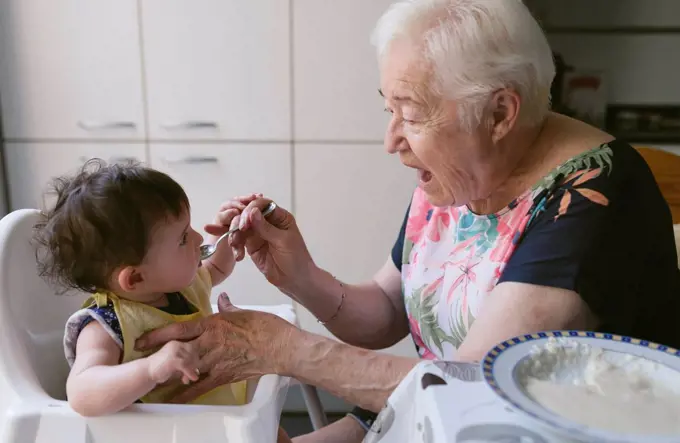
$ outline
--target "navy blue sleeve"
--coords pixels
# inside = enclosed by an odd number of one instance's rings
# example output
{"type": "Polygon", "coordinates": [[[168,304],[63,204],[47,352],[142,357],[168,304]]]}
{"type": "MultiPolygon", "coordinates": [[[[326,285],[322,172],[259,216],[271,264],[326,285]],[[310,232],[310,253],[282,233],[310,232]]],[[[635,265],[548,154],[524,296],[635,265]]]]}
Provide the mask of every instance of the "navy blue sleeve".
{"type": "Polygon", "coordinates": [[[524,234],[504,270],[499,282],[517,282],[572,290],[579,294],[599,320],[602,331],[632,336],[675,346],[680,345],[680,328],[675,327],[677,314],[680,310],[680,280],[670,211],[648,167],[640,155],[631,147],[622,143],[612,143],[614,153],[611,167],[605,167],[600,175],[588,180],[571,179],[556,190],[542,213],[535,218],[524,234]]]}
{"type": "Polygon", "coordinates": [[[391,252],[391,257],[393,262],[399,271],[401,272],[402,266],[403,253],[404,245],[405,233],[408,217],[410,210],[410,203],[404,217],[403,222],[401,227],[397,238],[391,252]]]}
{"type": "MultiPolygon", "coordinates": [[[[123,337],[120,323],[114,310],[113,306],[110,305],[102,307],[95,307],[88,308],[102,318],[106,323],[114,332],[118,337],[123,344],[123,337]]],[[[89,316],[84,318],[81,324],[80,323],[78,334],[86,326],[90,323],[95,320],[93,317],[89,316]]]]}

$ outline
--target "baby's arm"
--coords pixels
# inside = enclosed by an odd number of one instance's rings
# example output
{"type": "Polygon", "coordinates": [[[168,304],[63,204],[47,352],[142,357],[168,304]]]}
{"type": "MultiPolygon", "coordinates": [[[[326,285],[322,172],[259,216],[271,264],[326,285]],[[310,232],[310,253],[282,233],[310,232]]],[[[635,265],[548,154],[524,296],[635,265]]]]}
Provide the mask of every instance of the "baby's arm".
{"type": "Polygon", "coordinates": [[[67,395],[69,403],[73,410],[84,416],[98,416],[117,412],[131,405],[149,392],[158,384],[163,383],[179,372],[183,374],[182,378],[184,382],[195,381],[199,378],[195,372],[198,360],[184,343],[170,342],[157,352],[147,357],[119,365],[121,349],[98,322],[91,322],[79,334],[76,346],[76,358],[67,381],[67,395]]]}
{"type": "MultiPolygon", "coordinates": [[[[236,227],[235,216],[240,214],[246,207],[250,203],[256,199],[263,196],[259,192],[245,196],[237,197],[222,204],[212,223],[205,226],[205,230],[209,235],[208,242],[214,244],[220,235],[224,234],[229,228],[236,227]]],[[[235,266],[236,260],[228,238],[225,238],[220,244],[215,254],[202,263],[210,272],[213,287],[225,280],[232,272],[235,266]]]]}
{"type": "MultiPolygon", "coordinates": [[[[228,243],[228,239],[224,239],[218,246],[214,254],[210,257],[202,262],[202,263],[209,271],[213,287],[221,283],[232,273],[235,266],[235,258],[231,247],[228,243]]],[[[209,240],[213,243],[217,240],[217,237],[211,236],[209,240]]]]}

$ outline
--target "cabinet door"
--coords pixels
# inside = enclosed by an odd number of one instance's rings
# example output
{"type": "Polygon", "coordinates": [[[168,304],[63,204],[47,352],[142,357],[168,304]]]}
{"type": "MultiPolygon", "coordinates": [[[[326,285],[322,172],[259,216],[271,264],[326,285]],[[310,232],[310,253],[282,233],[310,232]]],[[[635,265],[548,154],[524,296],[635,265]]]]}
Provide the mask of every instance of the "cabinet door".
{"type": "MultiPolygon", "coordinates": [[[[183,186],[190,200],[192,216],[192,227],[203,234],[203,226],[212,221],[221,203],[235,196],[256,192],[260,192],[271,198],[284,208],[291,208],[291,147],[287,144],[240,144],[236,145],[218,144],[171,144],[153,143],[150,147],[152,166],[169,174],[183,186]]],[[[234,303],[247,304],[261,304],[265,305],[291,303],[290,299],[269,283],[246,256],[243,262],[238,264],[232,276],[213,290],[214,299],[221,291],[226,291],[234,303]]]]}
{"type": "Polygon", "coordinates": [[[192,1],[168,0],[143,0],[141,5],[143,23],[144,47],[151,137],[155,139],[290,140],[290,83],[289,2],[278,0],[196,0],[192,1]]]}
{"type": "Polygon", "coordinates": [[[5,157],[11,209],[34,208],[43,208],[52,202],[51,197],[45,193],[50,189],[52,179],[62,175],[75,173],[88,160],[92,158],[99,158],[109,163],[145,162],[145,144],[91,144],[29,143],[22,143],[18,142],[5,144],[5,157]]]}
{"type": "MultiPolygon", "coordinates": [[[[370,279],[387,260],[397,236],[413,191],[416,185],[415,171],[402,166],[397,157],[388,155],[380,145],[313,145],[295,146],[295,187],[296,215],[301,230],[316,263],[344,281],[356,283],[370,279]]],[[[302,328],[328,336],[329,332],[304,308],[299,307],[298,311],[302,328]]],[[[404,355],[413,355],[414,349],[411,339],[407,339],[387,351],[404,355]]]]}
{"type": "Polygon", "coordinates": [[[4,136],[9,139],[144,139],[142,83],[136,0],[5,0],[0,3],[0,85],[4,136]]]}
{"type": "Polygon", "coordinates": [[[370,42],[370,35],[377,20],[394,0],[294,0],[294,64],[295,138],[302,140],[327,140],[382,141],[388,120],[382,99],[378,94],[379,76],[376,52],[370,42]]]}

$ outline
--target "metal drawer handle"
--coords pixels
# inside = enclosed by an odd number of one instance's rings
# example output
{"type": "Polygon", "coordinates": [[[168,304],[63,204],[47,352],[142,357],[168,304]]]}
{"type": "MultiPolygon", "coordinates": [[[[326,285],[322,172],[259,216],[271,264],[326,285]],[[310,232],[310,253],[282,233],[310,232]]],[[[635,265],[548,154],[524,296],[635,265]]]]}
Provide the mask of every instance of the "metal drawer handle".
{"type": "Polygon", "coordinates": [[[218,157],[204,156],[206,157],[196,156],[188,156],[190,157],[185,157],[177,159],[164,159],[164,162],[170,165],[187,164],[193,165],[196,164],[215,164],[219,163],[218,157]]]}
{"type": "Polygon", "coordinates": [[[184,130],[193,129],[218,129],[218,123],[213,121],[183,121],[185,122],[169,123],[165,123],[160,126],[167,130],[179,130],[186,129],[184,130]]]}
{"type": "Polygon", "coordinates": [[[136,123],[129,121],[113,121],[107,122],[85,121],[79,121],[78,126],[83,129],[89,131],[95,130],[110,129],[136,129],[136,123]]]}

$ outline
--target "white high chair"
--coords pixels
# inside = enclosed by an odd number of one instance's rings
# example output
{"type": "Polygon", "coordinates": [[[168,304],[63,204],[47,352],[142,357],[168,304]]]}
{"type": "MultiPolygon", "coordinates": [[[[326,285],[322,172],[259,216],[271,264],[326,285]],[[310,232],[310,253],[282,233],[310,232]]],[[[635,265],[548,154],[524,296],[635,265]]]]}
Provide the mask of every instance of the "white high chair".
{"type": "MultiPolygon", "coordinates": [[[[290,381],[287,377],[268,375],[263,377],[249,389],[249,403],[242,406],[205,406],[136,404],[119,413],[99,418],[85,418],[74,412],[66,402],[65,383],[68,371],[62,344],[65,321],[71,313],[78,309],[85,298],[84,294],[57,296],[37,273],[34,247],[30,243],[34,225],[39,219],[39,211],[25,209],[10,213],[0,221],[0,443],[171,443],[197,443],[201,442],[258,443],[275,442],[280,415],[290,381]]],[[[266,309],[292,322],[297,322],[292,306],[283,305],[266,309]]],[[[316,396],[316,391],[306,387],[307,393],[316,396]]]]}

